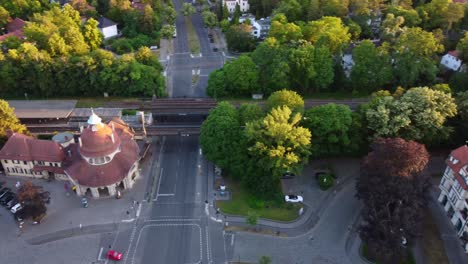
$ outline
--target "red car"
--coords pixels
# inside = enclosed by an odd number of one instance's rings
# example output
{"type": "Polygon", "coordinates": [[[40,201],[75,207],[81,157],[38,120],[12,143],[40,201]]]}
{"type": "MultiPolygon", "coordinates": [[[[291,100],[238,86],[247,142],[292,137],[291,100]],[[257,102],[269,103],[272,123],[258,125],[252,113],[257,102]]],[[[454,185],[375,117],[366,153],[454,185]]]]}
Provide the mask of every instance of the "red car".
{"type": "Polygon", "coordinates": [[[118,252],[114,250],[109,250],[107,253],[107,258],[113,260],[117,260],[117,261],[122,259],[122,253],[118,252]]]}

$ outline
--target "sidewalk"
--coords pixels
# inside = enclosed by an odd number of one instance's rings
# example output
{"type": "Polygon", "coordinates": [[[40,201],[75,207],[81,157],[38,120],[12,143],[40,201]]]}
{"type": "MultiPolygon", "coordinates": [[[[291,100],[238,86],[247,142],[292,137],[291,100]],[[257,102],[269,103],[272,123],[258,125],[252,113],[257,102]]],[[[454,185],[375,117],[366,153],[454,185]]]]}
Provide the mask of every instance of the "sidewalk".
{"type": "MultiPolygon", "coordinates": [[[[330,189],[325,192],[319,190],[317,185],[313,191],[324,194],[320,196],[312,196],[317,199],[317,201],[311,200],[312,205],[307,205],[308,201],[309,200],[305,199],[304,213],[294,221],[289,222],[285,222],[263,219],[260,218],[257,225],[261,229],[272,229],[276,232],[292,237],[295,236],[299,236],[305,233],[315,226],[320,219],[320,216],[341,189],[350,184],[354,183],[353,179],[355,178],[357,172],[348,166],[353,166],[351,165],[343,166],[342,161],[345,159],[336,160],[330,159],[329,161],[332,165],[334,171],[339,177],[335,185],[330,189]]],[[[210,210],[211,219],[220,222],[224,222],[225,225],[232,225],[242,227],[250,227],[246,222],[246,218],[241,216],[237,216],[221,214],[215,219],[216,211],[211,204],[210,210]]],[[[214,169],[213,164],[210,163],[208,171],[208,176],[210,184],[213,188],[210,194],[215,193],[214,184],[214,169]]],[[[313,172],[316,165],[310,165],[303,175],[298,177],[311,177],[315,183],[315,180],[313,172]]],[[[208,198],[212,201],[216,198],[212,195],[208,198]]],[[[310,193],[306,193],[306,195],[314,195],[310,193]]],[[[325,161],[318,161],[319,163],[323,163],[325,161]]],[[[350,163],[354,162],[351,159],[350,163]]]]}

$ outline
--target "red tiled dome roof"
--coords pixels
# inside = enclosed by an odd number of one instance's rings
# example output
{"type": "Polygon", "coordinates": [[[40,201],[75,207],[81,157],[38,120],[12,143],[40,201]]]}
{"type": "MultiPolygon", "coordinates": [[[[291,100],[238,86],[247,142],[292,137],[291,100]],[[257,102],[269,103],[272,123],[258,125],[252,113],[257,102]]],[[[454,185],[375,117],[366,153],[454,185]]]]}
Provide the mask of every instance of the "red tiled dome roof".
{"type": "Polygon", "coordinates": [[[81,140],[80,153],[85,156],[91,158],[102,157],[110,154],[114,152],[118,149],[121,142],[120,138],[116,131],[108,125],[100,123],[102,124],[95,125],[97,129],[96,131],[93,131],[92,125],[82,131],[81,136],[81,140]]]}

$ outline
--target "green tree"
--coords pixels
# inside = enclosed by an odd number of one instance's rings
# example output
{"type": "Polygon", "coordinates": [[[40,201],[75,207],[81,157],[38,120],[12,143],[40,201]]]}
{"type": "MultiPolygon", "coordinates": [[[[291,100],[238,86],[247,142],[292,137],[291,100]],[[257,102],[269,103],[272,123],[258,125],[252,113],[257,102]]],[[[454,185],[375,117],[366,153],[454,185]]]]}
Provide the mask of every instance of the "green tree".
{"type": "Polygon", "coordinates": [[[310,87],[312,82],[316,76],[316,73],[314,67],[315,50],[313,46],[308,43],[300,46],[296,49],[291,49],[289,56],[290,74],[291,84],[299,87],[302,92],[307,92],[310,87]]]}
{"type": "Polygon", "coordinates": [[[468,90],[468,75],[467,73],[459,72],[455,72],[452,76],[449,81],[449,84],[453,91],[456,92],[462,92],[468,90]]]}
{"type": "Polygon", "coordinates": [[[387,96],[377,97],[373,99],[365,109],[366,120],[368,129],[373,132],[374,138],[379,137],[401,137],[410,140],[417,140],[429,144],[439,143],[449,138],[452,129],[445,126],[446,119],[456,116],[457,111],[455,102],[451,95],[443,92],[425,87],[416,87],[410,89],[399,98],[387,96]],[[431,112],[426,110],[431,108],[431,112]]]}
{"type": "Polygon", "coordinates": [[[326,1],[321,1],[321,7],[325,16],[329,16],[342,17],[346,16],[348,13],[348,9],[349,1],[347,0],[328,0],[326,1]]]}
{"type": "Polygon", "coordinates": [[[190,16],[195,13],[196,13],[196,11],[194,7],[193,8],[192,4],[188,3],[183,3],[182,5],[181,14],[184,16],[190,16]]]}
{"type": "Polygon", "coordinates": [[[394,15],[394,17],[400,17],[404,18],[404,22],[405,26],[410,27],[414,27],[420,25],[422,20],[421,19],[418,14],[417,10],[411,8],[409,9],[404,8],[400,6],[394,5],[390,6],[388,6],[387,13],[387,14],[391,14],[390,13],[394,15]]]}
{"type": "Polygon", "coordinates": [[[174,24],[176,19],[177,13],[173,7],[166,5],[164,5],[162,9],[162,12],[161,16],[162,20],[167,22],[168,24],[172,25],[174,24]]]}
{"type": "Polygon", "coordinates": [[[393,43],[400,35],[402,32],[406,31],[407,27],[404,27],[405,19],[403,16],[396,16],[392,13],[388,13],[382,23],[382,29],[381,34],[380,34],[383,39],[389,41],[393,43]]]}
{"type": "Polygon", "coordinates": [[[83,29],[83,33],[84,39],[92,51],[93,50],[98,49],[101,44],[103,37],[102,33],[97,29],[98,22],[92,18],[91,18],[86,21],[86,22],[83,29]]]}
{"type": "Polygon", "coordinates": [[[258,222],[258,218],[259,218],[257,213],[254,211],[249,211],[246,218],[246,223],[252,226],[256,226],[258,222]]]}
{"type": "Polygon", "coordinates": [[[255,49],[255,42],[254,38],[251,33],[251,26],[246,24],[240,24],[236,25],[231,25],[225,34],[227,43],[229,50],[241,52],[247,52],[251,51],[255,49]]]}
{"type": "Polygon", "coordinates": [[[257,120],[263,117],[264,113],[262,107],[257,104],[251,103],[244,103],[240,105],[239,110],[239,115],[240,125],[244,125],[248,122],[256,121],[257,120]]]}
{"type": "Polygon", "coordinates": [[[307,17],[306,21],[316,20],[322,17],[322,11],[320,7],[320,0],[310,0],[308,6],[306,7],[307,17]]]}
{"type": "Polygon", "coordinates": [[[335,54],[339,52],[349,43],[351,35],[349,34],[348,29],[342,22],[340,18],[334,17],[323,17],[320,19],[315,21],[311,21],[307,23],[303,30],[304,38],[314,44],[320,41],[322,43],[328,47],[333,54],[335,54]]]}
{"type": "Polygon", "coordinates": [[[242,152],[245,152],[245,148],[243,148],[241,144],[242,140],[242,131],[240,126],[238,112],[234,106],[227,102],[220,102],[217,107],[211,110],[207,118],[202,125],[200,135],[200,143],[205,157],[221,168],[230,171],[237,162],[242,152]]]}
{"type": "Polygon", "coordinates": [[[326,47],[315,47],[314,67],[316,74],[314,81],[314,86],[320,90],[325,90],[333,83],[335,74],[334,73],[333,62],[333,58],[328,48],[326,47]]]}
{"type": "Polygon", "coordinates": [[[47,0],[0,0],[0,6],[4,7],[9,13],[11,17],[18,17],[23,19],[27,19],[36,13],[40,13],[44,11],[49,9],[51,6],[50,2],[47,0]]]}
{"type": "Polygon", "coordinates": [[[297,92],[284,89],[283,90],[277,91],[273,93],[268,97],[267,102],[267,110],[270,111],[279,107],[286,106],[292,111],[295,113],[297,112],[299,113],[303,113],[304,109],[304,100],[297,92]]]}
{"type": "Polygon", "coordinates": [[[159,23],[158,18],[150,5],[146,5],[144,9],[143,14],[140,16],[139,31],[145,34],[149,35],[153,33],[157,28],[159,23]]]}
{"type": "Polygon", "coordinates": [[[8,11],[2,6],[0,6],[0,30],[4,28],[8,23],[10,19],[10,15],[8,11]]]}
{"type": "Polygon", "coordinates": [[[165,25],[163,25],[160,32],[161,36],[162,37],[168,39],[172,38],[176,29],[173,25],[167,24],[165,25]]]}
{"type": "Polygon", "coordinates": [[[224,65],[223,70],[225,75],[226,87],[227,90],[230,95],[249,95],[254,92],[258,91],[258,72],[257,68],[255,64],[250,57],[244,55],[232,61],[230,61],[224,65]]]}
{"type": "Polygon", "coordinates": [[[253,60],[257,66],[259,71],[259,83],[263,93],[268,94],[278,90],[289,86],[288,78],[290,71],[288,61],[288,50],[280,45],[276,39],[272,38],[268,38],[258,46],[251,55],[253,60]]]}
{"type": "Polygon", "coordinates": [[[20,122],[14,113],[14,109],[10,107],[7,101],[0,99],[0,141],[3,142],[7,139],[7,135],[5,131],[10,130],[17,133],[25,134],[29,134],[29,133],[25,125],[21,124],[20,122]]]}
{"type": "Polygon", "coordinates": [[[304,20],[303,15],[303,7],[300,5],[298,1],[294,0],[283,0],[285,1],[280,1],[278,6],[275,11],[277,13],[281,13],[285,15],[288,19],[290,21],[304,20]]]}
{"type": "Polygon", "coordinates": [[[272,261],[270,257],[266,256],[262,256],[259,260],[259,264],[271,264],[272,261]]]}
{"type": "Polygon", "coordinates": [[[314,144],[311,145],[311,152],[313,157],[325,157],[342,155],[344,153],[349,153],[354,150],[350,148],[351,144],[350,131],[353,124],[352,119],[352,111],[348,106],[336,104],[327,104],[324,105],[313,107],[307,110],[304,115],[303,125],[313,133],[314,140],[314,144]]]}
{"type": "Polygon", "coordinates": [[[224,72],[223,69],[219,69],[210,73],[208,81],[207,90],[207,95],[208,95],[216,99],[222,97],[228,96],[229,94],[226,88],[226,77],[224,72]]]}
{"type": "Polygon", "coordinates": [[[311,134],[309,130],[299,125],[302,118],[301,113],[294,113],[286,106],[282,106],[274,109],[263,119],[252,122],[246,123],[245,133],[249,148],[250,161],[256,165],[258,174],[247,174],[243,180],[250,190],[260,196],[265,198],[277,196],[280,189],[280,177],[285,170],[294,171],[299,171],[302,166],[307,163],[307,159],[310,153],[309,149],[311,141],[311,134]]]}
{"type": "Polygon", "coordinates": [[[216,26],[217,24],[217,19],[216,14],[210,11],[205,11],[203,12],[202,13],[202,18],[205,26],[209,28],[212,28],[216,26]]]}
{"type": "Polygon", "coordinates": [[[385,50],[377,48],[375,46],[370,40],[363,40],[360,45],[353,49],[353,55],[354,65],[351,72],[351,78],[355,90],[360,91],[372,92],[377,90],[390,83],[392,79],[392,70],[391,59],[385,50]]]}
{"type": "Polygon", "coordinates": [[[464,91],[466,92],[461,92],[457,94],[456,101],[458,112],[458,113],[462,120],[467,121],[468,121],[468,91],[464,91]]]}
{"type": "Polygon", "coordinates": [[[463,38],[460,39],[457,45],[457,52],[458,50],[461,54],[461,59],[465,61],[468,61],[468,32],[466,32],[463,37],[463,38]]]}
{"type": "Polygon", "coordinates": [[[271,27],[269,33],[269,37],[273,37],[277,39],[280,43],[287,43],[297,41],[302,38],[301,28],[293,23],[288,23],[284,14],[277,14],[271,23],[271,27]]]}
{"type": "Polygon", "coordinates": [[[228,20],[229,16],[229,12],[226,4],[224,4],[222,12],[222,20],[228,20]]]}

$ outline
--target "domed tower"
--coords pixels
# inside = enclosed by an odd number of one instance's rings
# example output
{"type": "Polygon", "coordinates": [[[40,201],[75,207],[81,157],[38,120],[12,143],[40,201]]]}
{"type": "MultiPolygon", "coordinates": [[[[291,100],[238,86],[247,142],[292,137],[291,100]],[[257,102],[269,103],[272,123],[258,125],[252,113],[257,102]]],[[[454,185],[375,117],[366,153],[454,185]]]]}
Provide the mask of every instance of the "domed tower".
{"type": "Polygon", "coordinates": [[[139,176],[138,164],[139,158],[139,148],[133,137],[133,133],[129,127],[120,119],[115,119],[106,124],[92,110],[86,128],[81,128],[81,135],[78,140],[80,144],[72,144],[67,151],[68,155],[67,157],[69,166],[65,169],[65,173],[69,176],[70,180],[77,188],[76,190],[78,195],[90,195],[95,198],[115,195],[116,191],[128,189],[132,187],[137,176],[139,176]]]}
{"type": "Polygon", "coordinates": [[[121,151],[120,145],[121,143],[119,136],[115,130],[115,126],[106,125],[101,122],[101,118],[92,111],[92,113],[87,122],[89,127],[83,129],[79,140],[79,151],[82,157],[91,165],[102,165],[111,162],[114,156],[121,151]]]}

